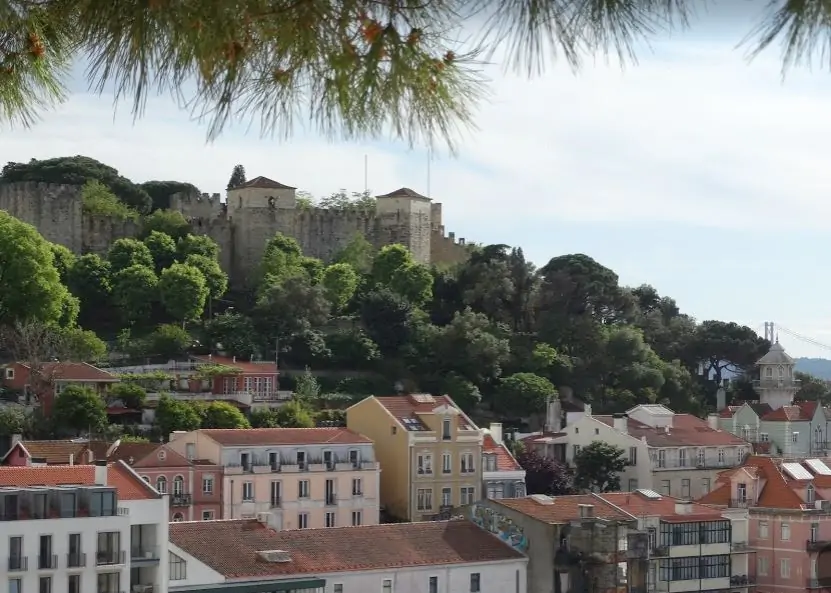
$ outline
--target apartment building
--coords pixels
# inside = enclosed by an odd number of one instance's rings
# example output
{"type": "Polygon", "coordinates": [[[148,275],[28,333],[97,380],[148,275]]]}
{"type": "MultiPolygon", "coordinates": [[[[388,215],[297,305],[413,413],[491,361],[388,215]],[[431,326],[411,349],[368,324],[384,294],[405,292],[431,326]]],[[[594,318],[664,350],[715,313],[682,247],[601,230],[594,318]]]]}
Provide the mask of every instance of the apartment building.
{"type": "Polygon", "coordinates": [[[526,593],[526,569],[528,561],[524,555],[468,521],[462,520],[284,531],[269,530],[266,522],[239,520],[172,524],[170,529],[171,549],[170,591],[177,593],[228,592],[237,591],[317,593],[526,593]]]}
{"type": "Polygon", "coordinates": [[[392,516],[412,521],[421,521],[450,516],[452,508],[471,504],[482,497],[483,474],[481,465],[484,435],[466,414],[446,395],[411,394],[398,396],[367,398],[347,408],[347,428],[371,438],[382,468],[380,488],[381,504],[392,516]]]}
{"type": "Polygon", "coordinates": [[[166,593],[168,536],[167,500],[138,477],[126,464],[98,462],[94,465],[54,466],[0,467],[0,556],[3,560],[2,581],[8,593],[125,593],[166,593]]]}
{"type": "Polygon", "coordinates": [[[629,462],[621,477],[621,489],[628,491],[643,489],[654,490],[665,496],[696,498],[710,491],[720,471],[738,466],[752,450],[750,443],[728,432],[718,429],[715,416],[706,421],[690,414],[677,414],[665,406],[651,404],[635,406],[624,414],[608,415],[593,415],[590,405],[586,405],[583,415],[567,426],[558,428],[556,433],[545,435],[533,435],[524,439],[525,444],[544,455],[553,456],[572,464],[580,449],[596,441],[604,441],[622,448],[629,462]]]}
{"type": "Polygon", "coordinates": [[[221,503],[221,519],[255,518],[260,513],[267,513],[274,529],[295,529],[372,524],[379,523],[379,468],[372,440],[345,428],[312,428],[304,429],[274,428],[270,429],[208,429],[172,434],[168,447],[189,460],[208,460],[222,468],[221,503]]]}
{"type": "Polygon", "coordinates": [[[820,553],[831,544],[831,460],[814,458],[799,461],[779,459],[765,456],[752,456],[740,467],[722,473],[714,490],[699,501],[727,509],[748,509],[750,522],[749,545],[756,555],[751,570],[758,589],[770,593],[791,593],[796,590],[814,591],[831,588],[828,571],[820,561],[820,553]]]}
{"type": "Polygon", "coordinates": [[[103,396],[111,385],[118,382],[118,378],[108,372],[86,363],[70,362],[51,362],[35,365],[23,362],[14,362],[4,366],[2,370],[2,386],[18,394],[19,403],[40,406],[44,414],[48,415],[51,411],[54,399],[66,386],[73,385],[87,387],[103,396]]]}
{"type": "Polygon", "coordinates": [[[502,423],[491,423],[489,429],[482,429],[483,435],[483,452],[482,457],[483,495],[494,499],[521,497],[526,495],[525,471],[517,461],[503,440],[502,423]]]}

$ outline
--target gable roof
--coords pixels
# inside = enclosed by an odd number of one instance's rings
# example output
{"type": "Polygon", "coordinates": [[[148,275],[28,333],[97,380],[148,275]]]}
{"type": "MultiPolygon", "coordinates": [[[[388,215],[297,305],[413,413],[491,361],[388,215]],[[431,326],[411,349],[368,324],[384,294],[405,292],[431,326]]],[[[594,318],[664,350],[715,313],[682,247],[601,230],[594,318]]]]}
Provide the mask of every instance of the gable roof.
{"type": "MultiPolygon", "coordinates": [[[[6,466],[0,467],[0,486],[23,487],[29,486],[90,485],[95,485],[95,465],[56,465],[54,466],[28,466],[24,467],[6,466]]],[[[108,465],[107,485],[116,488],[119,500],[137,500],[156,499],[162,496],[137,475],[125,464],[118,462],[108,465]]]]}
{"type": "Polygon", "coordinates": [[[69,465],[70,461],[74,464],[88,464],[96,460],[104,460],[112,443],[104,441],[66,440],[27,440],[20,441],[11,447],[2,458],[0,462],[5,461],[14,450],[20,449],[29,460],[36,459],[44,459],[47,465],[69,465]]]}
{"type": "Polygon", "coordinates": [[[444,406],[452,407],[459,412],[460,425],[467,429],[477,429],[476,425],[455,403],[448,395],[409,394],[411,395],[385,396],[372,396],[375,400],[389,412],[399,423],[403,427],[408,430],[428,430],[427,426],[421,419],[421,415],[432,414],[434,409],[444,406]]]}
{"type": "Polygon", "coordinates": [[[238,369],[244,374],[277,375],[278,371],[276,365],[273,361],[265,362],[255,362],[235,360],[233,357],[227,357],[214,355],[206,356],[190,356],[195,361],[207,364],[213,364],[231,367],[238,369]]]}
{"type": "Polygon", "coordinates": [[[497,462],[497,471],[521,471],[523,469],[504,444],[498,444],[491,434],[486,433],[483,438],[483,454],[495,454],[497,462]]]}
{"type": "MultiPolygon", "coordinates": [[[[40,365],[39,374],[53,381],[97,382],[118,382],[119,378],[112,374],[87,363],[81,362],[51,362],[40,365]]],[[[26,363],[21,362],[20,365],[32,372],[31,366],[26,363]]]]}
{"type": "Polygon", "coordinates": [[[123,461],[133,467],[138,462],[152,453],[161,446],[159,443],[145,442],[129,442],[121,442],[109,456],[109,461],[123,461]]]}
{"type": "Polygon", "coordinates": [[[323,428],[269,428],[247,429],[201,429],[196,432],[212,439],[219,444],[225,446],[259,446],[329,444],[357,444],[372,443],[372,440],[349,429],[340,427],[325,427],[323,428]]]}
{"type": "Polygon", "coordinates": [[[640,491],[633,492],[611,492],[600,494],[599,496],[627,513],[636,516],[658,517],[667,522],[692,522],[715,519],[721,517],[721,511],[713,507],[699,503],[689,502],[673,497],[661,495],[657,498],[649,498],[640,491]],[[683,504],[684,511],[679,514],[677,504],[683,504]]]}
{"type": "Polygon", "coordinates": [[[403,187],[386,194],[377,196],[377,198],[396,198],[400,197],[409,198],[421,199],[430,200],[427,196],[422,195],[407,187],[403,187]]]}
{"type": "Polygon", "coordinates": [[[263,176],[258,176],[242,184],[231,189],[257,188],[266,189],[295,189],[297,188],[288,186],[263,176]]]}
{"type": "Polygon", "coordinates": [[[524,559],[523,555],[467,520],[458,520],[349,527],[276,531],[255,520],[224,520],[170,523],[170,542],[228,579],[235,579],[316,573],[321,574],[352,571],[387,570],[404,567],[450,565],[524,559]],[[261,559],[257,552],[284,551],[289,561],[268,562],[261,559]]]}
{"type": "MultiPolygon", "coordinates": [[[[706,421],[691,414],[674,414],[669,432],[664,429],[650,426],[632,418],[628,418],[628,435],[638,439],[645,439],[649,446],[658,447],[710,446],[749,445],[746,441],[726,431],[712,429],[706,421]]],[[[593,416],[593,418],[613,427],[614,421],[612,416],[593,416]]]]}
{"type": "Polygon", "coordinates": [[[764,421],[786,421],[790,422],[797,421],[808,421],[812,420],[819,405],[817,401],[803,401],[787,406],[783,406],[775,410],[772,410],[760,418],[764,421]]]}
{"type": "Polygon", "coordinates": [[[504,499],[499,499],[488,501],[496,504],[501,505],[545,523],[556,524],[567,523],[576,518],[580,517],[580,505],[594,505],[594,517],[603,519],[627,521],[635,520],[635,517],[605,500],[598,494],[582,494],[551,497],[540,495],[533,495],[520,498],[504,499]]]}
{"type": "Polygon", "coordinates": [[[787,354],[784,349],[777,340],[771,347],[769,351],[756,362],[757,365],[768,364],[775,364],[790,365],[794,364],[794,359],[787,354]]]}
{"type": "MultiPolygon", "coordinates": [[[[717,479],[719,486],[702,497],[697,501],[703,504],[707,504],[729,506],[731,498],[731,478],[741,471],[748,471],[764,482],[759,484],[762,488],[754,507],[785,509],[801,509],[804,502],[794,489],[794,481],[804,485],[805,481],[797,481],[784,474],[780,468],[781,459],[755,455],[747,458],[741,467],[731,469],[720,473],[717,479]]],[[[830,476],[814,476],[822,481],[830,476]]]]}

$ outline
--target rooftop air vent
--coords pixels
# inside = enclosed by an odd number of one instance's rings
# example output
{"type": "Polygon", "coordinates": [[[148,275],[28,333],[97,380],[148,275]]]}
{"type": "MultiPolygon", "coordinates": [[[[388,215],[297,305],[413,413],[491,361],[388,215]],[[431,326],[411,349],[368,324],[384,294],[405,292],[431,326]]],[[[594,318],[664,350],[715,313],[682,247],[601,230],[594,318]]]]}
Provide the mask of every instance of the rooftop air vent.
{"type": "Polygon", "coordinates": [[[536,503],[544,505],[550,505],[554,504],[554,500],[550,497],[546,495],[540,494],[534,494],[530,496],[536,503]]]}

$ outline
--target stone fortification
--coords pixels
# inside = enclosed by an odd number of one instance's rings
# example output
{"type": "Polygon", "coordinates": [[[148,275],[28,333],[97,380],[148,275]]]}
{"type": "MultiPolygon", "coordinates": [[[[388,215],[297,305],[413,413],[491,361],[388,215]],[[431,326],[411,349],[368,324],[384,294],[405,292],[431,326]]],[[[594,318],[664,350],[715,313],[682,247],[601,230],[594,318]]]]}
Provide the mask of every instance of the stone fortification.
{"type": "MultiPolygon", "coordinates": [[[[180,212],[188,219],[195,234],[205,234],[214,239],[221,248],[220,262],[234,285],[243,286],[255,271],[267,241],[279,232],[297,239],[305,255],[328,261],[359,233],[377,248],[398,243],[406,246],[417,261],[424,263],[457,263],[466,259],[468,252],[464,239],[455,239],[453,233],[446,235],[441,216],[441,205],[407,188],[378,197],[375,211],[348,211],[298,207],[295,189],[263,177],[257,177],[242,186],[228,191],[226,203],[221,202],[219,194],[177,194],[171,197],[171,208],[180,212]]],[[[105,253],[115,239],[136,236],[139,231],[138,224],[83,213],[80,186],[25,182],[0,185],[0,208],[33,225],[50,241],[66,246],[75,253],[105,253]]]]}

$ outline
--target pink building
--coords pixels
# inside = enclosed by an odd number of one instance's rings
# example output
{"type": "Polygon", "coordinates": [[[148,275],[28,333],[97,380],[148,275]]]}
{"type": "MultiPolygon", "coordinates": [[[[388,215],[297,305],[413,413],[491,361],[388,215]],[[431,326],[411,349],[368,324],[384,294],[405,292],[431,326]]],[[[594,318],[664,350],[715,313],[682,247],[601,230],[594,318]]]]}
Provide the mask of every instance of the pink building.
{"type": "Polygon", "coordinates": [[[379,467],[371,440],[345,428],[204,429],[185,433],[173,433],[168,447],[188,459],[209,459],[223,468],[221,492],[222,519],[257,518],[268,521],[275,529],[312,528],[375,524],[379,522],[379,467]]]}
{"type": "Polygon", "coordinates": [[[154,443],[125,442],[118,445],[108,458],[113,461],[120,460],[126,463],[149,484],[162,494],[169,494],[169,512],[171,521],[184,521],[213,520],[221,518],[222,468],[212,462],[198,459],[189,460],[167,446],[154,443]]]}
{"type": "Polygon", "coordinates": [[[817,567],[818,552],[831,541],[831,467],[824,460],[810,459],[791,461],[761,456],[751,456],[742,466],[721,473],[715,489],[700,499],[702,503],[749,510],[749,545],[755,553],[755,571],[751,570],[756,582],[757,590],[767,593],[792,593],[797,590],[815,591],[828,588],[828,583],[821,583],[818,578],[817,567]]]}

